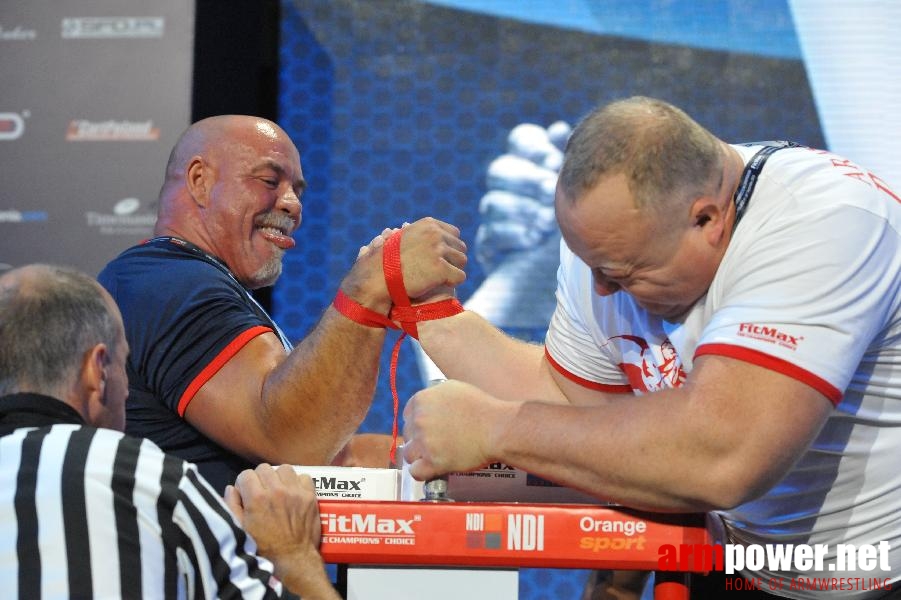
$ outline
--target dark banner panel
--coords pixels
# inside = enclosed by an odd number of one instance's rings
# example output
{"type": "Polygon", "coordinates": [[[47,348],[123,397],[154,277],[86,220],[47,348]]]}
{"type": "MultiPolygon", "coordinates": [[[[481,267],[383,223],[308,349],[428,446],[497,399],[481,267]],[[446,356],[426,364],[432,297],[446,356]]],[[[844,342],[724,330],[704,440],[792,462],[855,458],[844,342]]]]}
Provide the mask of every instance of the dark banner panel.
{"type": "Polygon", "coordinates": [[[151,233],[156,214],[155,202],[170,147],[190,121],[194,10],[193,3],[182,0],[160,0],[150,3],[133,0],[57,0],[53,2],[5,2],[0,5],[0,213],[0,268],[34,262],[69,264],[95,275],[111,257],[151,233]]]}

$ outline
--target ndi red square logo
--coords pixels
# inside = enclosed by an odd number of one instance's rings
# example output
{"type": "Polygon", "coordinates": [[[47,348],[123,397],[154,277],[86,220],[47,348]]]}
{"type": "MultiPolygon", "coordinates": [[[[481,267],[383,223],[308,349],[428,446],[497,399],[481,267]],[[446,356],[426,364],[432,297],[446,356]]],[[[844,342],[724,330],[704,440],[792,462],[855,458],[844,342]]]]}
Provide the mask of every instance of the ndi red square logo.
{"type": "Polygon", "coordinates": [[[470,513],[466,513],[466,544],[467,548],[501,549],[503,534],[503,520],[502,515],[498,514],[470,513]]]}

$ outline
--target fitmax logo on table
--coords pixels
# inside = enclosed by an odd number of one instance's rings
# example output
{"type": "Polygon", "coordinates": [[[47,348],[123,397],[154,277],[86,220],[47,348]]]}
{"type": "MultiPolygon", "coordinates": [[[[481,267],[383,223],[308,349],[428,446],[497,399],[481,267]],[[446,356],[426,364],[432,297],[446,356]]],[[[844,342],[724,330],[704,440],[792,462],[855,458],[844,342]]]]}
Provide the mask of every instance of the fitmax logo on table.
{"type": "Polygon", "coordinates": [[[339,479],[335,477],[312,477],[316,490],[361,491],[361,485],[365,479],[355,480],[345,479],[339,479]]]}
{"type": "Polygon", "coordinates": [[[380,535],[386,534],[397,535],[407,535],[411,536],[415,534],[413,526],[414,522],[420,521],[422,517],[416,516],[412,519],[386,518],[380,518],[375,514],[370,513],[366,514],[355,513],[350,515],[340,515],[329,513],[323,513],[320,518],[325,533],[334,534],[347,534],[380,535]]]}
{"type": "Polygon", "coordinates": [[[363,485],[366,481],[365,477],[360,479],[344,479],[336,477],[312,477],[318,498],[361,498],[363,493],[363,485]]]}

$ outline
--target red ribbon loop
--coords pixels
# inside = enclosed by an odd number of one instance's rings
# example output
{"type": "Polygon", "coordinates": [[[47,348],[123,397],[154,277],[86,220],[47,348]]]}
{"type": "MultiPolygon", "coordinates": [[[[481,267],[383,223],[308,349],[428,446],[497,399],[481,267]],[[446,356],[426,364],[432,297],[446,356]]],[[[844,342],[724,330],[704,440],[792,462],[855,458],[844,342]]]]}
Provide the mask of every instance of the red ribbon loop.
{"type": "Polygon", "coordinates": [[[388,317],[366,308],[339,290],[334,300],[333,304],[337,311],[352,321],[368,327],[380,328],[403,329],[395,344],[392,353],[390,365],[389,378],[393,401],[392,445],[390,452],[391,463],[396,465],[396,455],[398,432],[399,402],[396,383],[396,374],[400,348],[402,341],[407,334],[418,340],[417,322],[437,319],[452,316],[464,311],[463,307],[455,298],[451,298],[435,302],[412,306],[404,284],[400,255],[400,246],[403,229],[400,229],[387,238],[383,247],[383,271],[388,292],[393,304],[388,317]]]}
{"type": "MultiPolygon", "coordinates": [[[[392,317],[396,309],[405,309],[411,307],[411,303],[407,293],[403,279],[400,250],[403,228],[394,233],[385,241],[383,249],[383,270],[387,288],[395,308],[392,311],[392,317]]],[[[402,330],[418,340],[418,332],[415,319],[403,318],[399,319],[402,330]]]]}

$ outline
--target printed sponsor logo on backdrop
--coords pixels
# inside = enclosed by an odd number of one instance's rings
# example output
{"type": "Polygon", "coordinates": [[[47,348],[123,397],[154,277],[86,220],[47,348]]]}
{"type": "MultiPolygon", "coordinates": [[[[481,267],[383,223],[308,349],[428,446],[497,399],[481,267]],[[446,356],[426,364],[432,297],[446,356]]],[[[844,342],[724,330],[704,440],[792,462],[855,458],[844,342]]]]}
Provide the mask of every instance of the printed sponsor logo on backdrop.
{"type": "Polygon", "coordinates": [[[7,223],[39,223],[48,221],[48,212],[41,210],[32,210],[22,211],[15,209],[4,209],[0,208],[0,224],[7,223]]]}
{"type": "Polygon", "coordinates": [[[36,39],[37,35],[36,30],[17,25],[11,29],[7,28],[0,24],[0,41],[30,41],[36,39]]]}
{"type": "Polygon", "coordinates": [[[24,134],[25,128],[25,119],[30,118],[30,111],[26,110],[20,113],[10,112],[0,112],[0,141],[9,141],[18,139],[24,134]]]}
{"type": "Polygon", "coordinates": [[[91,121],[83,119],[74,119],[69,122],[65,140],[72,141],[155,141],[159,139],[160,132],[159,128],[155,127],[152,120],[142,121],[109,120],[103,121],[91,121]]]}
{"type": "Polygon", "coordinates": [[[156,220],[155,210],[143,209],[141,201],[137,198],[130,197],[119,200],[112,208],[111,212],[105,213],[90,211],[85,213],[86,222],[89,227],[94,229],[102,235],[116,235],[151,236],[156,220]]]}
{"type": "Polygon", "coordinates": [[[166,20],[162,17],[71,17],[62,19],[61,28],[61,36],[65,39],[99,39],[122,38],[163,38],[166,20]]]}

